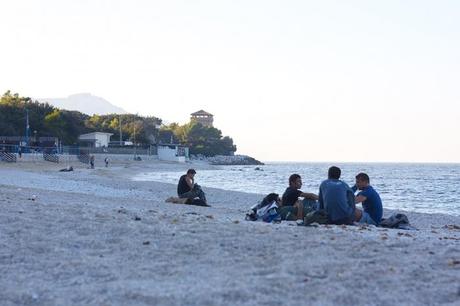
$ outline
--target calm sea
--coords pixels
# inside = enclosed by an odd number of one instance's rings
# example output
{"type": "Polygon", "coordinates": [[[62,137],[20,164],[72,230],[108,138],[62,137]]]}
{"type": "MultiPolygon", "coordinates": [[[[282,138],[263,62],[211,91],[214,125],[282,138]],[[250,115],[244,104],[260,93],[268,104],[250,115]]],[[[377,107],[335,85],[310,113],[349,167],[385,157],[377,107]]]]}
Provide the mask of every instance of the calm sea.
{"type": "MultiPolygon", "coordinates": [[[[359,172],[367,172],[371,179],[371,184],[380,194],[385,208],[399,209],[427,213],[441,213],[460,216],[460,164],[415,164],[393,163],[336,163],[342,170],[342,179],[351,186],[354,184],[354,176],[359,172]]],[[[320,183],[326,178],[328,167],[333,164],[327,163],[269,163],[263,166],[257,166],[262,170],[256,170],[256,166],[223,166],[216,170],[201,170],[197,168],[195,179],[202,187],[212,187],[230,190],[264,194],[272,192],[282,194],[287,186],[289,174],[297,173],[302,176],[303,183],[302,191],[318,193],[320,183]]],[[[141,180],[177,183],[178,179],[182,172],[157,172],[153,173],[144,173],[135,177],[134,180],[141,180]]]]}

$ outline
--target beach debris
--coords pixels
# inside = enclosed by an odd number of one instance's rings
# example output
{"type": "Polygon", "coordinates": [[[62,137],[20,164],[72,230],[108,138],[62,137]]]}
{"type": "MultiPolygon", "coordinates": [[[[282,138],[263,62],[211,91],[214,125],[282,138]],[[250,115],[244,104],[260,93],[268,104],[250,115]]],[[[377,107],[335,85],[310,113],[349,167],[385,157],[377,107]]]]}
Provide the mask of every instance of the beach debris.
{"type": "Polygon", "coordinates": [[[116,211],[119,213],[127,214],[128,212],[126,209],[122,208],[121,208],[116,211]]]}
{"type": "Polygon", "coordinates": [[[445,225],[444,228],[451,230],[460,230],[460,226],[453,224],[449,224],[451,225],[445,225]]]}
{"type": "Polygon", "coordinates": [[[209,219],[214,219],[214,216],[212,215],[206,215],[205,217],[209,219]]]}
{"type": "MultiPolygon", "coordinates": [[[[372,231],[370,227],[366,225],[360,225],[359,228],[360,231],[366,230],[368,231],[372,231]]],[[[342,225],[342,228],[347,228],[347,227],[346,225],[342,225]]]]}
{"type": "Polygon", "coordinates": [[[439,237],[439,240],[444,240],[442,239],[447,240],[460,240],[460,238],[453,237],[449,237],[445,236],[443,237],[439,237]]]}
{"type": "Polygon", "coordinates": [[[448,265],[453,267],[457,267],[458,265],[460,268],[460,260],[458,259],[451,259],[448,261],[448,265]]]}
{"type": "Polygon", "coordinates": [[[36,195],[33,195],[26,200],[28,200],[35,201],[37,197],[36,195]]]}
{"type": "Polygon", "coordinates": [[[145,241],[141,244],[146,245],[150,245],[150,241],[145,241]]]}
{"type": "Polygon", "coordinates": [[[139,221],[142,219],[140,217],[136,215],[134,218],[135,221],[139,221]]]}
{"type": "Polygon", "coordinates": [[[398,236],[402,236],[413,237],[413,236],[407,233],[398,232],[397,234],[398,236]]]}

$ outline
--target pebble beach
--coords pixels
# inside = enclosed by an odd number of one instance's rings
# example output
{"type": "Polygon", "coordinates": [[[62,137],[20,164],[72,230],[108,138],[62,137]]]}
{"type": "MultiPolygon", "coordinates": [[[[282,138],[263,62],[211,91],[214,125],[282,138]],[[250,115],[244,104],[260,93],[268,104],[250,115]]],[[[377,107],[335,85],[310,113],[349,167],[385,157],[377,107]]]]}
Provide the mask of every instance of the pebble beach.
{"type": "MultiPolygon", "coordinates": [[[[89,169],[83,164],[74,164],[73,172],[58,172],[65,165],[36,161],[0,165],[0,305],[460,305],[460,217],[443,214],[426,214],[403,211],[417,230],[411,231],[364,226],[342,226],[322,225],[307,227],[291,222],[276,224],[245,221],[244,217],[249,207],[261,200],[264,195],[238,192],[204,187],[211,208],[165,203],[165,199],[176,194],[175,184],[132,180],[136,174],[147,171],[175,171],[195,167],[199,184],[199,169],[213,170],[214,166],[203,163],[187,164],[153,161],[113,161],[108,168],[89,169]]],[[[394,211],[385,210],[386,217],[394,211]]]]}

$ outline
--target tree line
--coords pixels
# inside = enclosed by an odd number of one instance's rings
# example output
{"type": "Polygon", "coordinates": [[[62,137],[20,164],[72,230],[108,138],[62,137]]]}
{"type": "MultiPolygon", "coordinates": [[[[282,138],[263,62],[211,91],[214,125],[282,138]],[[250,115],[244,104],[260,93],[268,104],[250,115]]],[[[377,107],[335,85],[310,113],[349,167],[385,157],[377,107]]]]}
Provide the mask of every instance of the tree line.
{"type": "Polygon", "coordinates": [[[29,136],[45,137],[57,137],[63,145],[78,145],[78,135],[94,132],[105,132],[113,134],[112,140],[120,140],[120,125],[122,141],[131,141],[137,144],[145,145],[161,143],[177,143],[189,146],[191,154],[202,154],[206,156],[223,155],[229,155],[236,151],[236,147],[230,137],[223,137],[221,131],[213,127],[205,127],[194,121],[184,125],[175,123],[159,128],[162,123],[162,119],[152,116],[141,116],[134,114],[87,115],[77,111],[70,111],[57,108],[49,104],[35,101],[28,97],[22,97],[7,90],[0,98],[0,136],[24,136],[26,132],[26,116],[28,112],[29,124],[29,136]]]}

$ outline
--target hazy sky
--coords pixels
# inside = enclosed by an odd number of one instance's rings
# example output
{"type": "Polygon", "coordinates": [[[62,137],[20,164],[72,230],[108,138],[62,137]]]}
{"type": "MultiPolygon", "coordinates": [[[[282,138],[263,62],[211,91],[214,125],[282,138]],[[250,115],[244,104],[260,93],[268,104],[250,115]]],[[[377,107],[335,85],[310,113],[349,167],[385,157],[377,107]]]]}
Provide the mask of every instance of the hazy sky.
{"type": "Polygon", "coordinates": [[[234,139],[240,154],[248,154],[263,160],[318,161],[405,161],[460,162],[460,1],[387,0],[383,1],[261,1],[211,1],[71,0],[11,1],[0,0],[0,92],[11,90],[30,97],[62,97],[81,92],[88,92],[106,99],[130,112],[157,116],[166,121],[186,123],[191,112],[203,109],[215,114],[215,126],[234,139]]]}

